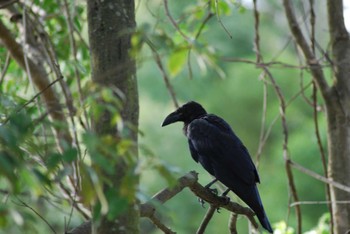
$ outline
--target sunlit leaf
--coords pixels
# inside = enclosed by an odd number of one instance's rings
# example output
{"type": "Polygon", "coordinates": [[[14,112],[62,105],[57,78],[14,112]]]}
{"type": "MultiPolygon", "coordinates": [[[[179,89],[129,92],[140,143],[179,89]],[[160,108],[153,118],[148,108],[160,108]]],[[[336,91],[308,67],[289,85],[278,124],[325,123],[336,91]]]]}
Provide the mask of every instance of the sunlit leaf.
{"type": "Polygon", "coordinates": [[[168,61],[168,68],[172,76],[176,76],[184,67],[185,62],[186,63],[188,52],[187,50],[179,50],[171,54],[168,61]]]}

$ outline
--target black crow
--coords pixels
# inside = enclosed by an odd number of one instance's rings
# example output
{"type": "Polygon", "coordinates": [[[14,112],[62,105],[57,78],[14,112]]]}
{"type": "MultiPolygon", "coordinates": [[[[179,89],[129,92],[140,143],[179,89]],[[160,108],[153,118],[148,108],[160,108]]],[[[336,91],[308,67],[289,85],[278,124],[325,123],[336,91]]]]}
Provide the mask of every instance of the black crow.
{"type": "Polygon", "coordinates": [[[162,124],[164,126],[180,121],[184,122],[183,130],[188,140],[190,152],[193,159],[201,164],[209,173],[226,186],[245,202],[256,214],[262,226],[272,234],[273,230],[265,213],[256,184],[260,182],[258,173],[248,151],[239,138],[235,134],[227,122],[221,118],[213,114],[207,114],[206,110],[198,103],[192,101],[185,104],[172,113],[167,116],[162,124]]]}

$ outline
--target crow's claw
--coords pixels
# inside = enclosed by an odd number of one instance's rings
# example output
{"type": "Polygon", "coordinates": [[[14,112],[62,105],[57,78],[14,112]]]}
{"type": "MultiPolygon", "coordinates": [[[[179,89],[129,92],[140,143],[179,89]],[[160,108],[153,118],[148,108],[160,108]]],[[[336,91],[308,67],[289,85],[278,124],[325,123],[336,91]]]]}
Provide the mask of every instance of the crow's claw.
{"type": "Polygon", "coordinates": [[[213,188],[207,188],[207,190],[216,195],[218,195],[218,190],[216,188],[212,189],[213,188]]]}
{"type": "Polygon", "coordinates": [[[221,196],[221,199],[222,197],[225,201],[224,205],[225,204],[226,205],[230,202],[230,198],[226,196],[221,196]]]}
{"type": "Polygon", "coordinates": [[[205,208],[205,201],[203,199],[199,198],[198,199],[199,203],[201,204],[202,208],[205,208]]]}

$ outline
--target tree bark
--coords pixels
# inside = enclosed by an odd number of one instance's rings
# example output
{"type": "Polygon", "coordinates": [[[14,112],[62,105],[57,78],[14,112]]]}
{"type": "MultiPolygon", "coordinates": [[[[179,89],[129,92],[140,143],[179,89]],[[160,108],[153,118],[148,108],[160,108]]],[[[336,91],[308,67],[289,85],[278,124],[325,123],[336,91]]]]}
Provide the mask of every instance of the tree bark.
{"type": "MultiPolygon", "coordinates": [[[[325,101],[327,115],[328,135],[328,171],[327,175],[330,179],[346,186],[350,186],[350,110],[350,46],[349,35],[344,24],[343,11],[343,0],[327,0],[329,31],[330,35],[332,52],[331,63],[333,70],[334,84],[329,88],[324,75],[324,72],[310,46],[303,34],[297,20],[290,0],[283,0],[284,7],[291,31],[297,44],[300,46],[309,65],[311,73],[319,88],[325,101]]],[[[338,189],[330,184],[333,221],[333,233],[338,234],[348,233],[350,226],[350,204],[345,204],[337,203],[337,201],[348,201],[350,196],[348,192],[338,189]]]]}
{"type": "MultiPolygon", "coordinates": [[[[123,126],[115,127],[111,127],[111,120],[112,114],[106,110],[98,120],[94,120],[94,128],[97,134],[110,134],[119,139],[127,139],[131,140],[135,143],[132,147],[133,157],[137,157],[137,133],[139,109],[138,104],[138,95],[135,65],[134,59],[129,56],[129,51],[131,47],[131,34],[135,28],[135,24],[134,0],[88,0],[88,20],[91,57],[92,77],[93,81],[103,86],[110,87],[114,91],[114,95],[120,100],[121,105],[119,111],[123,121],[123,126]]],[[[139,212],[135,197],[128,205],[127,211],[120,215],[114,220],[109,220],[104,215],[97,229],[97,233],[139,233],[139,212]]],[[[103,185],[107,189],[109,185],[118,188],[121,186],[122,181],[125,176],[131,169],[124,156],[117,157],[119,161],[116,165],[114,178],[111,178],[113,184],[103,185]]],[[[138,184],[138,178],[132,181],[138,184]]]]}
{"type": "MultiPolygon", "coordinates": [[[[343,0],[328,0],[328,18],[331,42],[333,67],[334,85],[332,91],[332,99],[327,106],[328,136],[328,146],[329,150],[328,167],[328,172],[331,179],[347,186],[350,186],[350,108],[350,45],[349,36],[344,24],[343,11],[343,0]]],[[[340,234],[347,233],[350,229],[350,204],[340,204],[335,202],[340,201],[348,201],[350,197],[349,193],[338,189],[331,185],[331,201],[333,202],[332,211],[334,219],[334,234],[340,234]]]]}

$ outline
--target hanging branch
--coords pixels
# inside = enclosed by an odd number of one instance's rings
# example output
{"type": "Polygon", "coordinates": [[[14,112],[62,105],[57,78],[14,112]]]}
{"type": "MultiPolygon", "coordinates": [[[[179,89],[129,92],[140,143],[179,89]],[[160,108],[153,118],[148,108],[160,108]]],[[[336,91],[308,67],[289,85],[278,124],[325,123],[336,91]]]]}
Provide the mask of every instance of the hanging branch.
{"type": "Polygon", "coordinates": [[[146,39],[146,43],[149,47],[151,50],[157,65],[161,73],[166,87],[171,97],[173,102],[176,109],[180,107],[179,106],[174,89],[170,82],[169,78],[162,63],[160,55],[154,47],[152,43],[149,39],[146,39]]]}
{"type": "MultiPolygon", "coordinates": [[[[264,70],[272,83],[280,102],[280,113],[282,122],[283,134],[284,138],[283,139],[283,157],[285,161],[285,166],[287,174],[288,182],[289,186],[294,202],[298,202],[299,200],[298,195],[295,184],[293,175],[290,164],[290,159],[288,151],[288,129],[286,117],[286,105],[284,97],[280,88],[277,84],[274,78],[270,72],[266,67],[263,67],[264,70]]],[[[301,233],[302,229],[302,222],[301,211],[300,206],[295,206],[295,208],[297,219],[297,233],[301,233]]]]}

